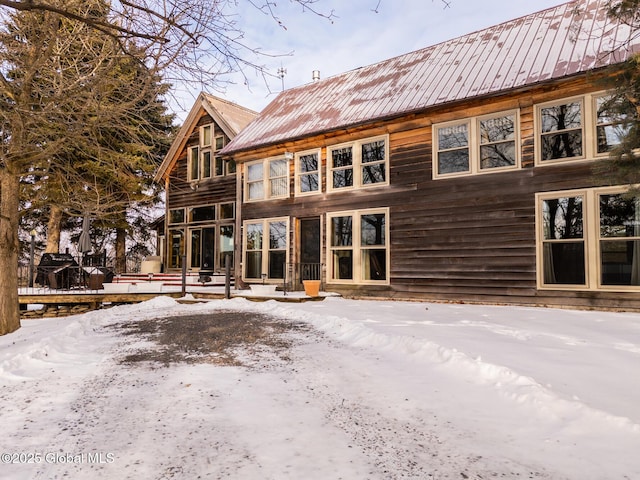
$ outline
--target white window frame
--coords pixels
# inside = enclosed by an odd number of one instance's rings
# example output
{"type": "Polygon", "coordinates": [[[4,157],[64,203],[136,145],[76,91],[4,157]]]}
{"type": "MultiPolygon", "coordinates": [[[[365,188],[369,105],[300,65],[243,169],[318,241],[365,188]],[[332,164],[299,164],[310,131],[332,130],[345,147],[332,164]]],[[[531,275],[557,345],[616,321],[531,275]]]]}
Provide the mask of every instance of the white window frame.
{"type": "Polygon", "coordinates": [[[196,181],[200,179],[201,170],[200,157],[200,146],[192,146],[187,149],[187,177],[188,181],[196,181]],[[194,176],[194,162],[197,169],[194,176]]]}
{"type": "Polygon", "coordinates": [[[598,91],[583,95],[564,98],[535,105],[534,114],[535,148],[535,165],[538,166],[561,164],[569,162],[575,162],[605,158],[609,156],[609,151],[598,153],[598,138],[597,133],[598,121],[597,116],[598,112],[597,101],[599,98],[608,96],[612,92],[604,91],[598,91]],[[542,122],[541,115],[542,109],[547,107],[571,103],[580,102],[582,109],[582,155],[573,157],[544,160],[542,160],[542,122]]]}
{"type": "Polygon", "coordinates": [[[204,148],[209,147],[211,149],[214,136],[214,124],[210,123],[212,124],[202,125],[199,130],[199,142],[200,146],[204,148]],[[209,140],[207,143],[205,132],[209,129],[209,140]]]}
{"type": "Polygon", "coordinates": [[[213,152],[212,144],[214,136],[214,131],[215,129],[213,124],[208,124],[200,127],[199,132],[200,158],[200,179],[207,179],[214,176],[215,162],[213,152]],[[209,132],[207,142],[206,135],[207,131],[209,132]],[[208,170],[208,174],[204,174],[206,170],[208,170]]]}
{"type": "Polygon", "coordinates": [[[470,175],[489,174],[520,169],[521,168],[520,117],[520,113],[518,109],[512,109],[479,116],[464,118],[466,119],[433,124],[432,129],[433,146],[432,179],[438,179],[470,175]],[[505,143],[513,141],[515,152],[515,164],[501,167],[485,168],[481,168],[481,147],[488,144],[482,144],[480,122],[509,116],[514,116],[514,136],[513,140],[498,141],[492,143],[505,143]],[[467,147],[469,159],[467,170],[457,172],[443,173],[439,173],[439,165],[438,154],[441,152],[455,150],[454,148],[441,150],[439,147],[439,129],[444,128],[454,127],[457,126],[467,126],[468,143],[467,147]]]}
{"type": "Polygon", "coordinates": [[[390,155],[389,134],[382,135],[361,139],[353,142],[349,142],[328,146],[326,159],[327,169],[327,192],[339,192],[387,186],[389,185],[389,163],[390,155]],[[362,146],[368,144],[383,140],[385,144],[385,153],[384,160],[374,163],[384,163],[384,169],[385,181],[368,184],[363,184],[362,175],[362,168],[367,165],[362,163],[362,146]],[[350,167],[333,167],[332,152],[340,148],[352,148],[352,163],[350,167]],[[353,173],[353,185],[342,187],[333,187],[333,173],[336,171],[352,169],[353,173]]]}
{"type": "MultiPolygon", "coordinates": [[[[285,250],[285,263],[289,263],[290,251],[290,217],[273,217],[263,219],[247,220],[243,221],[242,236],[242,275],[244,280],[248,282],[254,281],[255,282],[275,283],[279,283],[283,282],[284,278],[271,278],[268,276],[269,268],[269,251],[285,250]],[[269,239],[269,230],[271,223],[284,222],[286,230],[285,234],[286,238],[286,245],[284,249],[271,249],[269,239]],[[261,271],[264,278],[247,277],[247,251],[261,251],[261,271]],[[260,250],[248,250],[247,245],[247,239],[248,227],[251,225],[260,225],[262,228],[262,240],[260,250]]],[[[286,274],[286,266],[283,274],[286,274]]]]}
{"type": "Polygon", "coordinates": [[[624,122],[608,122],[598,123],[598,99],[607,97],[612,96],[612,92],[602,91],[591,94],[591,98],[593,113],[593,149],[594,155],[599,158],[606,157],[610,155],[610,151],[598,152],[598,127],[607,125],[612,126],[624,122]]]}
{"type": "Polygon", "coordinates": [[[322,184],[321,163],[322,165],[321,149],[314,149],[295,153],[294,158],[294,163],[295,175],[294,180],[295,196],[303,196],[316,195],[322,193],[322,184]],[[310,155],[316,155],[318,168],[314,171],[304,172],[301,171],[301,157],[309,156],[310,155]],[[302,191],[302,183],[301,178],[305,176],[315,175],[317,175],[318,183],[318,189],[313,191],[302,191]]]}
{"type": "Polygon", "coordinates": [[[187,219],[186,212],[185,208],[171,208],[168,215],[167,222],[168,225],[177,225],[187,223],[187,219]],[[172,216],[175,214],[179,214],[182,218],[182,220],[175,222],[172,221],[172,216]]]}
{"type": "Polygon", "coordinates": [[[327,237],[326,244],[327,284],[334,284],[380,285],[390,285],[390,224],[389,207],[382,208],[364,209],[334,212],[328,212],[326,215],[326,233],[327,237]],[[362,216],[380,214],[385,215],[385,231],[384,233],[385,243],[384,247],[378,246],[363,246],[361,240],[361,232],[362,234],[361,222],[362,216]],[[369,280],[364,278],[363,270],[364,266],[362,255],[363,251],[372,249],[381,250],[383,247],[385,251],[385,280],[369,280]],[[352,246],[332,246],[333,240],[332,219],[338,217],[352,217],[352,222],[351,226],[352,230],[351,238],[352,242],[352,246]],[[334,272],[335,268],[333,257],[333,252],[340,250],[352,250],[352,279],[344,279],[334,278],[334,272]]]}
{"type": "MultiPolygon", "coordinates": [[[[625,186],[613,186],[538,193],[536,195],[536,257],[537,286],[538,290],[595,291],[640,292],[640,286],[634,285],[603,285],[602,282],[600,220],[600,196],[623,194],[629,189],[625,186]],[[585,272],[585,281],[584,285],[570,284],[558,284],[544,283],[544,228],[542,214],[542,204],[544,200],[566,197],[579,197],[583,197],[583,233],[585,272]]],[[[634,237],[616,237],[620,242],[624,238],[633,241],[634,237]]],[[[605,241],[615,241],[612,239],[606,239],[605,241]]]]}
{"type": "Polygon", "coordinates": [[[289,198],[290,194],[290,162],[283,155],[246,163],[246,168],[244,178],[244,201],[248,203],[278,199],[289,198]],[[271,163],[280,161],[286,162],[286,176],[274,177],[270,177],[271,163]],[[279,195],[273,194],[271,185],[272,181],[277,179],[284,179],[286,183],[286,192],[279,195]],[[250,166],[262,164],[262,179],[258,180],[249,181],[249,172],[250,166]],[[258,183],[262,183],[263,187],[263,195],[259,198],[250,198],[249,195],[250,194],[249,185],[258,183]]]}
{"type": "Polygon", "coordinates": [[[229,161],[225,161],[220,157],[216,156],[215,152],[224,147],[226,143],[224,135],[215,135],[215,124],[209,124],[199,127],[199,142],[197,146],[192,146],[187,148],[187,177],[188,181],[192,182],[231,175],[235,175],[235,172],[229,172],[229,161]],[[210,133],[210,139],[207,143],[205,133],[208,129],[210,133]],[[204,173],[208,170],[208,174],[204,173]],[[197,161],[196,165],[193,164],[197,161]]]}
{"type": "Polygon", "coordinates": [[[214,142],[213,147],[215,151],[221,150],[226,145],[225,136],[223,135],[216,135],[214,138],[214,142]],[[218,140],[222,139],[221,145],[220,146],[218,140]]]}
{"type": "Polygon", "coordinates": [[[186,236],[184,240],[186,250],[187,266],[189,270],[197,272],[202,270],[218,272],[223,271],[225,267],[222,254],[226,252],[231,252],[233,259],[233,248],[229,250],[222,250],[224,245],[221,239],[221,232],[223,228],[231,227],[234,231],[235,236],[235,222],[213,222],[215,223],[198,224],[194,224],[186,229],[186,236]],[[200,255],[202,255],[203,231],[207,229],[213,230],[214,239],[214,243],[212,263],[206,270],[202,265],[194,266],[193,261],[193,245],[192,236],[194,231],[200,231],[200,255]]]}

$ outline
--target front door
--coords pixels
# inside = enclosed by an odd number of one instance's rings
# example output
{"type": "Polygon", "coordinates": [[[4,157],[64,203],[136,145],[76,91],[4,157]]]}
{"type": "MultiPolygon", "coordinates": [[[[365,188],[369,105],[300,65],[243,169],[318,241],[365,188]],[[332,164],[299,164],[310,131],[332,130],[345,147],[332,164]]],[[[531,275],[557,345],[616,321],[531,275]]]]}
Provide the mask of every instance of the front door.
{"type": "Polygon", "coordinates": [[[314,218],[300,219],[300,248],[298,276],[298,281],[310,279],[320,280],[321,270],[320,266],[321,260],[321,224],[319,216],[314,218]]]}

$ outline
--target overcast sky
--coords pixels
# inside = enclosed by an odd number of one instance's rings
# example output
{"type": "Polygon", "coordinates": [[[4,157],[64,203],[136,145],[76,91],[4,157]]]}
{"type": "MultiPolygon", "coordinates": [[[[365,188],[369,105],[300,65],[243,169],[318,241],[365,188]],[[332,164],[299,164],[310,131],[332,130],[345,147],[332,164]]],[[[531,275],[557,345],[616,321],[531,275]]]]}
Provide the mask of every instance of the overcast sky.
{"type": "MultiPolygon", "coordinates": [[[[278,69],[287,70],[283,80],[285,89],[312,82],[312,70],[319,70],[322,79],[426,47],[566,2],[559,0],[448,0],[449,6],[445,7],[443,0],[318,0],[314,7],[325,14],[333,11],[334,19],[330,21],[308,11],[303,12],[301,6],[289,0],[277,1],[277,14],[285,29],[244,0],[239,0],[236,21],[245,34],[245,42],[261,48],[264,53],[283,56],[255,58],[251,60],[266,67],[272,76],[267,78],[267,85],[261,76],[250,70],[244,71],[249,83],[245,85],[243,76],[226,77],[224,81],[233,83],[204,89],[210,93],[260,112],[282,89],[282,80],[278,76],[278,69]]],[[[201,87],[179,91],[180,104],[170,101],[170,108],[177,116],[177,122],[182,123],[201,87]]]]}

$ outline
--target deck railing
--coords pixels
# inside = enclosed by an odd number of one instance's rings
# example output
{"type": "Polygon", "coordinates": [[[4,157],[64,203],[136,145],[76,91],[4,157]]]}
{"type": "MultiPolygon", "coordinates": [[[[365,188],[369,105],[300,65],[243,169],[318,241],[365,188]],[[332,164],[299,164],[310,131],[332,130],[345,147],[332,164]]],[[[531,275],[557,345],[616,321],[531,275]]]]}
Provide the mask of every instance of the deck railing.
{"type": "Polygon", "coordinates": [[[303,290],[303,280],[323,280],[323,263],[287,263],[285,268],[286,276],[284,280],[285,291],[296,291],[303,290]]]}
{"type": "Polygon", "coordinates": [[[97,290],[101,289],[104,282],[111,281],[113,274],[110,269],[102,267],[93,267],[72,265],[64,266],[35,266],[32,272],[28,265],[20,265],[18,271],[18,284],[24,293],[35,293],[41,289],[54,290],[60,292],[64,292],[92,290],[97,290]]]}

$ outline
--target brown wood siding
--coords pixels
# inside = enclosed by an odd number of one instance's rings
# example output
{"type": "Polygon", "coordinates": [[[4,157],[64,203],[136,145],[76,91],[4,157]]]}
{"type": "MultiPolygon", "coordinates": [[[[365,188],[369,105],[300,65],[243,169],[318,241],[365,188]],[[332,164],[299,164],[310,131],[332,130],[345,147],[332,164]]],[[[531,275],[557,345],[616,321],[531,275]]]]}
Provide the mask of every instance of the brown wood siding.
{"type": "MultiPolygon", "coordinates": [[[[187,162],[188,148],[199,145],[199,127],[213,123],[213,119],[206,113],[199,120],[197,124],[169,173],[169,186],[166,196],[167,208],[169,209],[225,202],[235,202],[236,198],[235,191],[236,174],[222,177],[214,177],[199,181],[197,190],[192,189],[188,181],[187,162]]],[[[222,133],[219,127],[214,124],[213,137],[222,133]]]]}
{"type": "MultiPolygon", "coordinates": [[[[326,289],[347,295],[443,301],[605,308],[640,309],[640,293],[593,291],[562,291],[538,290],[536,286],[536,242],[535,193],[602,186],[606,183],[592,172],[596,161],[577,161],[551,165],[535,166],[535,144],[534,117],[536,104],[597,90],[579,78],[555,88],[545,87],[533,92],[516,93],[491,102],[479,100],[397,120],[393,122],[339,132],[298,142],[241,154],[243,159],[250,160],[280,155],[286,150],[295,152],[323,146],[323,194],[297,198],[293,196],[293,161],[291,167],[291,195],[289,199],[242,204],[242,219],[254,219],[285,216],[298,218],[323,215],[329,212],[370,208],[389,207],[390,243],[390,285],[373,286],[329,284],[326,289]],[[432,179],[432,124],[516,108],[520,110],[521,170],[432,179]],[[390,185],[344,192],[326,193],[326,146],[350,140],[370,137],[389,132],[390,164],[390,185]]],[[[322,241],[326,252],[326,237],[322,241]]]]}

